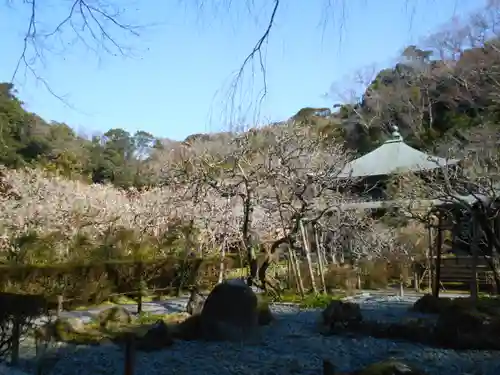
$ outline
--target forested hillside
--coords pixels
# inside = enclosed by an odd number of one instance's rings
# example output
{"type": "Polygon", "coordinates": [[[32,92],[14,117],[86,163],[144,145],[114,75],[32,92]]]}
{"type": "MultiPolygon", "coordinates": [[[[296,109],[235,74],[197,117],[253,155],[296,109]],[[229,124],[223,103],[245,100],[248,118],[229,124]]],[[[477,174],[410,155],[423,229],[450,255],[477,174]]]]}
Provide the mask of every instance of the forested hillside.
{"type": "Polygon", "coordinates": [[[68,124],[55,122],[48,123],[37,115],[26,111],[12,84],[6,83],[0,83],[0,130],[1,134],[0,163],[9,168],[36,167],[68,178],[97,183],[112,183],[119,187],[143,186],[149,183],[144,161],[150,157],[153,151],[162,148],[162,143],[152,135],[143,131],[139,131],[133,134],[119,128],[110,129],[102,135],[85,138],[76,134],[68,124]]]}
{"type": "MultiPolygon", "coordinates": [[[[390,133],[390,125],[397,125],[408,143],[418,148],[442,153],[451,145],[466,142],[472,130],[484,125],[491,127],[492,134],[497,134],[500,111],[500,53],[498,49],[500,44],[497,40],[490,40],[482,45],[466,49],[450,57],[451,51],[429,49],[425,50],[412,46],[406,48],[400,62],[396,66],[380,71],[372,82],[367,82],[367,90],[358,102],[343,104],[334,108],[303,108],[288,120],[298,125],[311,127],[327,137],[332,142],[345,144],[347,148],[358,154],[366,153],[384,141],[390,133]],[[440,55],[445,59],[440,59],[435,55],[440,55]]],[[[110,129],[101,136],[86,138],[76,135],[69,125],[62,123],[48,123],[35,114],[26,111],[11,84],[3,83],[0,87],[0,117],[2,144],[0,151],[0,162],[11,169],[26,166],[39,167],[69,178],[76,178],[97,183],[110,182],[119,187],[140,187],[155,183],[149,167],[149,162],[156,152],[163,149],[165,144],[178,147],[180,143],[159,139],[143,130],[131,135],[121,128],[110,129]]],[[[217,138],[229,140],[230,135],[195,134],[187,138],[186,143],[217,138]]]]}
{"type": "Polygon", "coordinates": [[[441,50],[422,50],[415,46],[406,47],[400,62],[396,66],[380,71],[372,81],[367,83],[367,89],[358,102],[338,106],[338,111],[332,113],[328,109],[318,108],[309,108],[299,111],[293,119],[312,126],[320,127],[325,132],[345,141],[347,146],[359,153],[366,153],[381,143],[391,133],[390,126],[397,125],[408,143],[415,147],[426,150],[438,150],[443,151],[443,147],[458,143],[467,143],[470,133],[481,126],[491,127],[492,134],[498,134],[498,125],[500,104],[499,99],[500,58],[499,43],[497,39],[466,49],[450,57],[453,51],[441,50]],[[446,57],[451,59],[439,59],[436,55],[446,57]]]}

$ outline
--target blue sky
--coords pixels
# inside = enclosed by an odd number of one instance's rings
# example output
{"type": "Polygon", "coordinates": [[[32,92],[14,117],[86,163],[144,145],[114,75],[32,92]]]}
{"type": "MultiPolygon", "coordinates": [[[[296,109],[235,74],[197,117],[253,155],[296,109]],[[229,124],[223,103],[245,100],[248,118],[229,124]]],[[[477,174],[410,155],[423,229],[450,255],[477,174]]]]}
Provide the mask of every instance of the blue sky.
{"type": "MultiPolygon", "coordinates": [[[[140,37],[116,33],[118,43],[133,48],[132,57],[111,56],[104,52],[94,53],[80,43],[60,51],[58,43],[66,43],[75,35],[68,31],[59,38],[45,42],[51,51],[45,51],[43,63],[35,63],[36,72],[47,81],[51,89],[74,107],[69,107],[55,97],[30,74],[19,73],[15,82],[21,98],[29,110],[37,113],[47,120],[65,122],[79,132],[89,135],[120,127],[129,131],[146,130],[157,136],[181,140],[190,134],[224,129],[235,116],[228,109],[231,78],[264,30],[271,4],[268,0],[253,0],[254,6],[250,17],[244,0],[232,2],[231,8],[207,6],[201,10],[194,5],[195,1],[166,1],[160,7],[151,1],[120,2],[125,9],[123,21],[147,26],[139,30],[140,37]]],[[[262,77],[257,70],[254,75],[248,69],[242,84],[243,96],[236,96],[236,103],[260,109],[259,115],[242,115],[245,123],[285,120],[304,106],[331,107],[335,100],[324,96],[334,82],[343,82],[357,70],[373,63],[379,66],[389,65],[405,46],[422,38],[456,15],[462,15],[477,9],[487,0],[330,0],[334,7],[324,9],[329,0],[282,0],[283,5],[278,14],[269,42],[265,48],[268,93],[263,103],[257,107],[258,90],[262,87],[262,77]]],[[[25,4],[9,8],[4,1],[0,7],[0,47],[3,52],[0,61],[0,81],[10,81],[23,45],[23,31],[28,26],[29,14],[25,4]]],[[[40,31],[64,18],[65,10],[61,5],[49,6],[38,11],[40,31]]],[[[54,4],[71,3],[52,0],[54,4]]]]}

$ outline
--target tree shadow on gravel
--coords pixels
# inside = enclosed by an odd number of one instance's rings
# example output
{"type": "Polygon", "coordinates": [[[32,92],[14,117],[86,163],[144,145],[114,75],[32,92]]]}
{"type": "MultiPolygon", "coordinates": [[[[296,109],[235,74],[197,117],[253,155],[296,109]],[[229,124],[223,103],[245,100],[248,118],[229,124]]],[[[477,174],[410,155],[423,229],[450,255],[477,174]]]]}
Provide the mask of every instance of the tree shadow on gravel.
{"type": "MultiPolygon", "coordinates": [[[[357,370],[373,363],[393,358],[407,363],[423,370],[429,375],[461,375],[465,374],[496,375],[500,374],[500,353],[475,351],[457,351],[432,348],[414,343],[368,337],[355,337],[333,335],[325,336],[320,333],[320,311],[291,308],[289,312],[283,308],[276,307],[274,312],[275,320],[271,325],[261,328],[261,344],[221,343],[209,343],[201,341],[177,341],[170,347],[158,352],[147,353],[141,352],[137,354],[135,374],[164,374],[167,368],[173,373],[182,372],[187,375],[196,373],[203,366],[211,373],[222,375],[234,373],[227,369],[244,368],[246,370],[240,374],[252,373],[264,373],[287,374],[291,373],[312,375],[321,373],[322,362],[325,358],[335,365],[339,371],[344,372],[357,370]],[[151,372],[151,362],[159,369],[151,372]]],[[[46,361],[44,374],[84,375],[97,373],[102,374],[119,374],[123,372],[124,360],[124,348],[114,344],[106,344],[102,347],[68,346],[52,350],[56,359],[46,361]],[[70,369],[66,360],[57,364],[57,359],[70,357],[75,369],[70,369]],[[91,362],[88,358],[95,355],[96,359],[91,362]]],[[[398,317],[403,316],[402,311],[394,312],[392,306],[382,307],[363,308],[363,311],[382,310],[376,314],[398,317]]],[[[31,374],[35,373],[37,363],[33,357],[21,356],[21,366],[31,374]]],[[[165,308],[180,308],[178,304],[167,301],[161,301],[165,308]]]]}

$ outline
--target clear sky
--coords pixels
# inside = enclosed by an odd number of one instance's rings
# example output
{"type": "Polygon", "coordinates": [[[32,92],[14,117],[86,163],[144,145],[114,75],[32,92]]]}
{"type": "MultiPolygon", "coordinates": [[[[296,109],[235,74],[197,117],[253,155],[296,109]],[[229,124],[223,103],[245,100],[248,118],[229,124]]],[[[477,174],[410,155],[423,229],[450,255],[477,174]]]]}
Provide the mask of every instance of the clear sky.
{"type": "MultiPolygon", "coordinates": [[[[254,6],[250,17],[244,0],[233,0],[231,8],[207,6],[200,10],[195,4],[197,0],[178,1],[150,1],[134,2],[119,1],[125,9],[124,21],[147,26],[139,30],[140,38],[117,33],[117,42],[133,47],[133,56],[125,58],[100,52],[96,55],[81,43],[72,44],[63,51],[59,51],[58,42],[66,43],[75,35],[68,30],[59,38],[44,42],[51,51],[45,51],[44,64],[36,63],[36,72],[47,81],[51,89],[75,107],[71,109],[51,94],[41,83],[21,70],[14,82],[27,109],[37,113],[47,120],[65,122],[80,132],[88,134],[103,132],[112,127],[121,127],[129,131],[146,130],[157,136],[181,140],[190,134],[225,128],[229,112],[227,108],[231,78],[264,30],[272,5],[271,0],[253,0],[254,6]]],[[[268,93],[260,108],[259,121],[286,119],[305,106],[332,106],[334,100],[324,96],[334,82],[342,81],[360,68],[375,63],[379,66],[387,65],[407,45],[427,35],[455,15],[463,15],[485,4],[486,0],[283,0],[266,51],[267,83],[268,93]],[[333,3],[329,9],[324,8],[328,2],[333,3]]],[[[29,15],[27,5],[14,1],[10,7],[3,1],[0,6],[0,81],[10,81],[23,45],[23,31],[28,27],[29,15]]],[[[44,9],[38,9],[39,30],[47,29],[63,19],[72,0],[48,0],[44,9]]],[[[236,103],[247,104],[258,97],[257,89],[262,86],[262,76],[256,71],[253,77],[250,68],[241,87],[247,92],[253,82],[254,91],[237,98],[236,103]]],[[[222,5],[229,0],[213,1],[222,5]]],[[[254,121],[252,116],[246,118],[246,122],[254,121]]]]}

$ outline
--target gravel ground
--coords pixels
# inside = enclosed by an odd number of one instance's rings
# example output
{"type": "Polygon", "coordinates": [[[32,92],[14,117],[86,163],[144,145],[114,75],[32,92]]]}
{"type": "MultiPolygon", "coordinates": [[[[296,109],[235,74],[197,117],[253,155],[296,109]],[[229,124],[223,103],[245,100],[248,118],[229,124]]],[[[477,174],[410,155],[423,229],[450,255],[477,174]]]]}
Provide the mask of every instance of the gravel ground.
{"type": "MultiPolygon", "coordinates": [[[[325,337],[317,333],[317,326],[320,310],[301,310],[293,305],[277,304],[272,307],[277,319],[272,325],[262,328],[260,340],[251,344],[188,342],[177,341],[172,347],[158,352],[137,354],[135,374],[140,375],[180,374],[185,375],[215,374],[219,375],[240,374],[275,374],[320,374],[322,359],[328,359],[337,366],[339,371],[352,371],[376,361],[392,358],[403,360],[419,367],[430,375],[500,375],[500,352],[470,351],[456,351],[431,348],[417,344],[370,338],[354,338],[334,336],[325,337]]],[[[119,348],[111,345],[99,347],[68,347],[57,349],[61,358],[52,369],[50,375],[114,375],[123,373],[123,351],[119,348]]],[[[408,312],[408,307],[418,298],[382,297],[371,297],[366,295],[356,297],[355,301],[360,303],[366,319],[381,321],[396,321],[410,317],[418,317],[423,315],[408,312]]]]}
{"type": "Polygon", "coordinates": [[[28,374],[19,369],[13,368],[3,364],[0,364],[0,375],[28,375],[28,374]]]}

